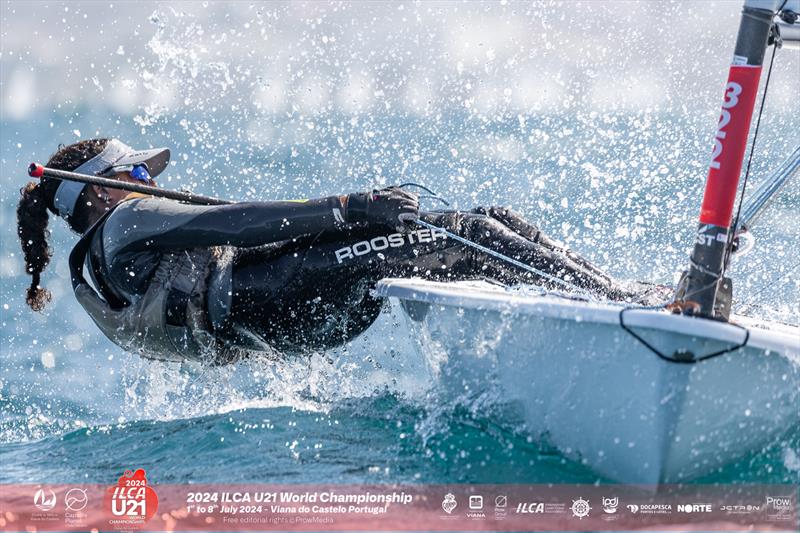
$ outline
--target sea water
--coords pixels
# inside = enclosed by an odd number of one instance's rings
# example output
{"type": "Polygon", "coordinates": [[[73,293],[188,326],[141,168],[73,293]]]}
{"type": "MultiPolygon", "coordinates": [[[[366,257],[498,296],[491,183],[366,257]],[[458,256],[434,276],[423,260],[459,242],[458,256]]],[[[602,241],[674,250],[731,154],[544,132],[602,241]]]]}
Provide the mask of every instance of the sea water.
{"type": "MultiPolygon", "coordinates": [[[[348,98],[314,108],[307,99],[266,111],[276,80],[247,69],[228,43],[261,24],[268,43],[279,31],[263,21],[301,17],[286,7],[245,13],[222,29],[174,9],[127,15],[139,25],[145,47],[137,55],[120,45],[107,53],[132,58],[133,69],[86,75],[91,57],[74,58],[81,74],[49,82],[41,103],[19,112],[24,99],[4,100],[0,149],[0,281],[0,407],[0,482],[108,482],[128,468],[145,468],[152,483],[208,482],[343,483],[587,483],[607,481],[530,434],[499,397],[478,404],[454,406],[437,401],[436,384],[401,315],[387,312],[361,338],[334,350],[288,358],[259,358],[222,368],[146,361],[120,350],[102,336],[71,295],[67,258],[75,238],[59,220],[51,220],[53,259],[42,280],[54,298],[43,314],[30,311],[23,300],[27,284],[15,230],[15,206],[30,160],[45,161],[58,144],[96,136],[116,136],[135,146],[170,146],[173,164],[159,179],[160,185],[233,199],[266,200],[316,197],[411,181],[431,187],[456,208],[506,204],[616,277],[673,284],[690,251],[731,42],[706,44],[708,56],[722,55],[711,74],[691,71],[687,77],[704,75],[716,84],[669,87],[669,98],[656,107],[640,101],[617,108],[597,108],[603,101],[568,103],[580,96],[581,86],[567,83],[552,101],[520,111],[502,89],[502,80],[513,68],[490,66],[501,88],[493,105],[472,95],[484,78],[479,72],[453,86],[442,80],[440,99],[425,97],[417,113],[393,105],[380,83],[402,87],[405,78],[378,77],[368,89],[369,108],[354,108],[348,98]],[[173,93],[158,105],[105,98],[111,91],[135,90],[151,95],[167,85],[173,93]],[[259,99],[241,96],[242,87],[261,90],[259,99]],[[65,84],[67,96],[58,98],[58,83],[65,84]]],[[[799,293],[800,182],[790,183],[755,227],[756,249],[733,263],[734,294],[741,312],[797,324],[799,293]]],[[[797,483],[800,479],[800,427],[787,427],[775,442],[697,481],[710,483],[797,483]]],[[[749,190],[800,140],[800,117],[779,103],[767,105],[752,169],[749,190]]],[[[798,59],[787,58],[773,80],[775,86],[797,84],[798,59]]],[[[2,59],[13,86],[26,80],[19,57],[5,53],[2,59]]],[[[541,9],[543,32],[564,28],[563,12],[541,9]]],[[[590,81],[603,74],[585,66],[575,77],[590,81]]],[[[687,63],[694,55],[679,43],[670,43],[687,63]]],[[[553,57],[566,57],[551,49],[557,38],[540,44],[553,57]]],[[[513,21],[517,15],[502,10],[493,18],[513,21]]],[[[448,15],[459,14],[458,5],[441,4],[448,15]]],[[[480,50],[481,61],[494,62],[490,50],[480,50]]],[[[274,61],[290,64],[285,47],[274,61]]],[[[736,15],[726,15],[726,29],[735,28],[736,15]]],[[[550,64],[556,82],[566,75],[550,64]]],[[[59,34],[68,51],[72,41],[59,34]]],[[[14,18],[5,4],[6,21],[14,18]]],[[[304,97],[315,94],[313,82],[304,97]]]]}

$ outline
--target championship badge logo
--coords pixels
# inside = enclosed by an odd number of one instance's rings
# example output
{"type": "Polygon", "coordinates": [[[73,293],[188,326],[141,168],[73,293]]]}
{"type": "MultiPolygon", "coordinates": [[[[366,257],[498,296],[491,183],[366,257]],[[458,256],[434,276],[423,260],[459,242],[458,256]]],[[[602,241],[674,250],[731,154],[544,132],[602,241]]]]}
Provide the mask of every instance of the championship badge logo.
{"type": "Polygon", "coordinates": [[[118,530],[128,530],[141,527],[156,514],[158,506],[158,498],[154,489],[148,485],[144,469],[137,469],[135,472],[128,470],[119,478],[117,484],[107,489],[105,499],[105,508],[110,514],[109,525],[118,530]]]}

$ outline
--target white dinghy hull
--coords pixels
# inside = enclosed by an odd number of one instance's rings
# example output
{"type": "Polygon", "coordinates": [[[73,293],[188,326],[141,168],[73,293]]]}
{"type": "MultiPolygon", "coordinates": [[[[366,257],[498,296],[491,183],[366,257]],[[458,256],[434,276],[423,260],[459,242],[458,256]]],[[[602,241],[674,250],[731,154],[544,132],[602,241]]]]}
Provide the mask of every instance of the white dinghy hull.
{"type": "Polygon", "coordinates": [[[800,329],[792,326],[759,323],[744,317],[732,318],[740,326],[649,310],[625,311],[624,324],[669,358],[677,351],[690,351],[698,357],[746,343],[744,347],[695,363],[679,363],[662,359],[619,325],[620,305],[577,301],[555,296],[525,296],[483,283],[440,283],[411,279],[386,279],[377,284],[376,293],[400,304],[417,336],[418,344],[444,394],[459,398],[496,386],[500,395],[521,408],[530,431],[606,478],[626,483],[647,484],[684,481],[700,476],[770,444],[800,422],[800,329]]]}

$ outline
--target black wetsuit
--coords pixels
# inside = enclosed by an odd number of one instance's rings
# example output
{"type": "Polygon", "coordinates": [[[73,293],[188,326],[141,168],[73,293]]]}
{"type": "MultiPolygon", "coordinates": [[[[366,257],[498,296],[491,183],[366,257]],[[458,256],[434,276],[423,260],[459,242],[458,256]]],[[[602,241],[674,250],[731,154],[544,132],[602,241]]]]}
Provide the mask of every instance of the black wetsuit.
{"type": "MultiPolygon", "coordinates": [[[[208,276],[206,302],[212,334],[231,346],[258,349],[260,343],[285,352],[327,348],[345,343],[365,330],[379,315],[383,302],[369,293],[379,279],[386,277],[417,277],[436,280],[489,279],[509,284],[543,282],[531,273],[459,243],[440,232],[419,227],[403,233],[385,227],[345,223],[338,212],[339,196],[302,202],[241,203],[223,206],[191,206],[164,199],[142,198],[125,201],[105,220],[93,239],[89,268],[107,300],[123,303],[143,294],[165,253],[216,246],[229,252],[216,257],[208,276]]],[[[629,296],[618,284],[575,254],[559,248],[532,225],[510,211],[501,208],[477,209],[470,212],[420,212],[421,219],[606,297],[620,300],[629,296]]],[[[179,312],[169,321],[183,320],[179,312]]]]}

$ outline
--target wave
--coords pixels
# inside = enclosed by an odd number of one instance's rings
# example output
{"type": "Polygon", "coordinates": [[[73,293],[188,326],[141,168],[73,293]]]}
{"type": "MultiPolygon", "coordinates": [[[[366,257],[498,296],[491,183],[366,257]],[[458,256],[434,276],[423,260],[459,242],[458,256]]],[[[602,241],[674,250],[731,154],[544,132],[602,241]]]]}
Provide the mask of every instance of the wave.
{"type": "MultiPolygon", "coordinates": [[[[249,407],[185,419],[149,420],[81,428],[27,442],[0,445],[0,462],[6,466],[0,474],[0,482],[110,482],[125,469],[144,468],[155,483],[249,482],[262,483],[312,483],[324,479],[342,483],[605,483],[578,461],[571,461],[525,431],[524,425],[517,423],[512,405],[437,405],[432,397],[426,397],[427,406],[389,392],[364,399],[350,399],[335,403],[325,410],[307,410],[289,406],[249,407]]],[[[800,428],[794,428],[768,448],[697,481],[701,483],[797,483],[800,473],[796,464],[800,442],[800,428]]]]}

